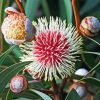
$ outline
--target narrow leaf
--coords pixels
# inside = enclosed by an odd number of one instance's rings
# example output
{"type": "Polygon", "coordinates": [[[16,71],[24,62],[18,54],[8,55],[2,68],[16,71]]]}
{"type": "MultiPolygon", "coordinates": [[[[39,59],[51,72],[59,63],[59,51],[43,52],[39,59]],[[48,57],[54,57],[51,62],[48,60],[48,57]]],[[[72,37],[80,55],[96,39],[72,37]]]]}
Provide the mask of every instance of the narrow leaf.
{"type": "MultiPolygon", "coordinates": [[[[4,10],[7,5],[7,0],[0,0],[0,27],[1,27],[4,17],[5,13],[4,14],[4,10]]],[[[0,28],[0,53],[3,51],[3,38],[2,33],[0,28]]]]}
{"type": "Polygon", "coordinates": [[[14,97],[15,98],[19,98],[17,99],[22,98],[26,98],[32,100],[33,100],[34,97],[34,100],[42,100],[40,98],[42,97],[40,97],[34,93],[32,92],[34,91],[28,91],[30,90],[23,92],[19,94],[15,94],[14,97]]]}
{"type": "Polygon", "coordinates": [[[5,52],[0,55],[0,65],[1,65],[7,56],[16,46],[13,46],[5,52]]]}
{"type": "Polygon", "coordinates": [[[65,100],[81,100],[81,99],[77,92],[75,92],[77,91],[73,89],[71,92],[70,91],[65,100]]]}
{"type": "Polygon", "coordinates": [[[43,0],[41,1],[44,13],[47,18],[51,17],[50,16],[50,12],[49,7],[47,1],[48,0],[43,0]]]}
{"type": "Polygon", "coordinates": [[[92,74],[90,73],[98,69],[100,64],[100,60],[95,66],[95,67],[92,68],[88,73],[88,74],[78,81],[84,80],[82,79],[86,78],[89,74],[92,74]]]}
{"type": "Polygon", "coordinates": [[[7,4],[7,0],[0,0],[0,24],[1,26],[4,16],[4,10],[7,4]]]}
{"type": "Polygon", "coordinates": [[[32,22],[33,20],[34,19],[38,8],[40,3],[40,0],[27,0],[25,10],[27,16],[32,22]]]}
{"type": "Polygon", "coordinates": [[[82,81],[84,81],[92,85],[100,87],[100,80],[93,77],[86,77],[88,78],[83,78],[82,81]]]}
{"type": "Polygon", "coordinates": [[[34,92],[40,96],[45,100],[52,100],[49,96],[41,92],[34,89],[31,89],[29,90],[34,92]]]}
{"type": "Polygon", "coordinates": [[[66,14],[67,22],[68,23],[72,23],[72,9],[71,0],[63,0],[64,4],[63,2],[65,9],[65,11],[62,11],[66,14]]]}
{"type": "Polygon", "coordinates": [[[9,83],[10,79],[20,71],[27,65],[32,62],[29,61],[27,62],[23,62],[15,64],[2,71],[0,74],[0,86],[3,86],[1,87],[0,88],[0,92],[4,92],[3,91],[8,83],[9,83]]]}
{"type": "Polygon", "coordinates": [[[100,0],[95,0],[95,3],[94,0],[86,0],[84,6],[82,8],[80,13],[81,13],[82,16],[83,14],[88,12],[94,8],[95,6],[96,8],[96,4],[97,6],[100,2],[100,0]],[[92,4],[92,2],[93,2],[93,3],[92,4]]]}

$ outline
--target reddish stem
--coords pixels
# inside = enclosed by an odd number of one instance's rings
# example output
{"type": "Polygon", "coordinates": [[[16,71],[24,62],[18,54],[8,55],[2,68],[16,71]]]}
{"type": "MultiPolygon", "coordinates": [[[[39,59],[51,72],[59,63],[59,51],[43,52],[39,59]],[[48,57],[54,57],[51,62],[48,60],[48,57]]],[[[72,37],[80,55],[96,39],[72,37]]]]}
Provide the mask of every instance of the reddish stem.
{"type": "Polygon", "coordinates": [[[51,90],[38,90],[37,88],[37,90],[46,94],[53,94],[53,91],[51,90]]]}
{"type": "Polygon", "coordinates": [[[60,87],[60,91],[63,92],[63,90],[66,84],[67,80],[66,78],[64,79],[63,79],[60,87]]]}
{"type": "Polygon", "coordinates": [[[59,93],[59,89],[58,84],[57,86],[55,79],[54,81],[53,79],[52,84],[54,95],[54,100],[61,100],[61,94],[59,93]]]}
{"type": "Polygon", "coordinates": [[[80,18],[78,9],[76,5],[76,0],[72,0],[72,5],[74,13],[76,26],[76,28],[79,32],[80,21],[80,18]]]}
{"type": "Polygon", "coordinates": [[[15,0],[20,10],[20,12],[25,14],[25,12],[22,4],[19,0],[15,0]]]}
{"type": "Polygon", "coordinates": [[[89,95],[88,98],[88,100],[93,100],[93,96],[89,95]]]}

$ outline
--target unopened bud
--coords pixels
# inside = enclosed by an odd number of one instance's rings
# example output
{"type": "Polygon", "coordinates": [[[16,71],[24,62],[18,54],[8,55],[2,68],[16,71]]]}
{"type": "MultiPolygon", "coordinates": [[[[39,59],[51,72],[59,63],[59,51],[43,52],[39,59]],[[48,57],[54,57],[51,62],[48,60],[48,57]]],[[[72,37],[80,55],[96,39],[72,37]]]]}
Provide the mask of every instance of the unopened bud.
{"type": "Polygon", "coordinates": [[[100,30],[100,22],[97,18],[92,16],[87,16],[89,17],[85,17],[82,21],[80,26],[80,30],[82,34],[82,35],[87,36],[92,36],[96,35],[96,32],[97,34],[100,30]]]}
{"type": "Polygon", "coordinates": [[[75,89],[79,96],[82,98],[85,96],[86,96],[87,92],[86,88],[83,86],[79,86],[75,87],[75,89]]]}
{"type": "Polygon", "coordinates": [[[81,68],[77,70],[76,69],[75,75],[84,76],[86,76],[88,74],[88,70],[84,69],[86,68],[81,68]]]}
{"type": "Polygon", "coordinates": [[[69,89],[70,91],[74,89],[75,89],[78,94],[81,98],[85,97],[87,95],[87,91],[84,85],[72,84],[69,89]]]}
{"type": "Polygon", "coordinates": [[[15,76],[11,79],[10,86],[10,90],[15,93],[19,93],[27,89],[28,85],[28,82],[25,76],[21,75],[17,75],[15,76]]]}

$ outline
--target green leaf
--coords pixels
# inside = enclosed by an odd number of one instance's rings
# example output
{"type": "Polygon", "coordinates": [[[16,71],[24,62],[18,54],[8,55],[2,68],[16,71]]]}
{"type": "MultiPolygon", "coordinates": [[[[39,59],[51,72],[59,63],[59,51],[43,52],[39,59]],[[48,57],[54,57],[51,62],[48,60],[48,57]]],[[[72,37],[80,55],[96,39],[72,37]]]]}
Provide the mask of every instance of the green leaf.
{"type": "Polygon", "coordinates": [[[100,19],[100,11],[96,11],[92,13],[91,12],[91,16],[95,16],[96,18],[100,19]]]}
{"type": "Polygon", "coordinates": [[[0,55],[0,65],[1,65],[7,56],[16,46],[15,45],[13,46],[5,52],[0,55]]]}
{"type": "Polygon", "coordinates": [[[31,89],[29,90],[34,92],[40,96],[45,100],[52,100],[49,96],[41,92],[34,89],[31,89]]]}
{"type": "Polygon", "coordinates": [[[19,47],[17,45],[16,48],[15,47],[12,51],[17,58],[18,58],[24,54],[21,52],[19,47]]]}
{"type": "Polygon", "coordinates": [[[42,97],[40,97],[34,93],[32,92],[34,91],[30,91],[28,90],[19,94],[15,94],[14,97],[14,98],[18,98],[18,100],[21,98],[26,98],[32,100],[33,100],[34,97],[34,100],[42,100],[40,98],[42,97]]]}
{"type": "Polygon", "coordinates": [[[13,100],[31,100],[29,99],[23,98],[20,98],[16,99],[13,100]]]}
{"type": "Polygon", "coordinates": [[[9,83],[10,79],[20,71],[27,65],[32,62],[30,61],[26,61],[28,62],[23,62],[15,64],[7,68],[1,72],[0,73],[0,84],[1,88],[0,86],[0,92],[4,92],[3,91],[8,83],[9,83]]]}
{"type": "Polygon", "coordinates": [[[41,0],[42,5],[45,16],[49,19],[50,15],[50,12],[49,7],[47,1],[48,0],[41,0]]]}
{"type": "Polygon", "coordinates": [[[2,23],[4,18],[4,10],[7,5],[7,0],[0,0],[0,27],[2,23]]]}
{"type": "Polygon", "coordinates": [[[71,92],[70,91],[65,100],[81,100],[81,99],[77,92],[75,92],[77,91],[73,89],[71,92]]]}
{"type": "MultiPolygon", "coordinates": [[[[9,5],[8,0],[0,0],[0,28],[4,19],[5,14],[4,10],[8,5],[8,3],[9,5]]],[[[4,50],[5,48],[5,44],[4,43],[6,42],[3,42],[3,37],[0,29],[0,52],[4,50]]]]}
{"type": "Polygon", "coordinates": [[[82,54],[82,59],[83,61],[90,69],[94,67],[96,63],[95,64],[95,59],[93,55],[89,54],[85,53],[87,54],[82,54]],[[91,58],[91,59],[90,60],[90,58],[91,58]]]}
{"type": "Polygon", "coordinates": [[[6,100],[6,97],[9,91],[8,87],[7,89],[5,89],[4,93],[2,95],[2,100],[6,100]]]}
{"type": "Polygon", "coordinates": [[[2,65],[6,66],[10,66],[16,63],[17,63],[17,59],[16,61],[15,56],[11,55],[8,54],[4,60],[2,64],[2,65]]]}
{"type": "Polygon", "coordinates": [[[81,53],[92,54],[100,56],[100,52],[92,52],[84,51],[81,53]]]}
{"type": "Polygon", "coordinates": [[[83,78],[82,81],[84,81],[92,85],[100,87],[100,80],[96,78],[92,77],[86,77],[88,78],[83,78]]]}
{"type": "Polygon", "coordinates": [[[13,99],[13,95],[14,95],[10,90],[10,88],[7,93],[6,98],[3,100],[12,100],[13,99]]]}
{"type": "Polygon", "coordinates": [[[71,0],[59,0],[60,11],[60,15],[64,20],[66,18],[67,19],[67,23],[72,23],[72,9],[71,0]]]}
{"type": "Polygon", "coordinates": [[[28,18],[32,21],[34,20],[32,19],[34,19],[38,8],[40,3],[40,0],[27,0],[25,10],[25,12],[28,18]]]}
{"type": "Polygon", "coordinates": [[[97,6],[99,2],[100,4],[100,0],[95,0],[95,3],[94,0],[86,0],[85,4],[84,5],[81,10],[80,14],[83,15],[83,14],[88,12],[94,8],[95,6],[96,8],[96,4],[97,6]]]}
{"type": "Polygon", "coordinates": [[[88,73],[88,74],[78,81],[84,80],[83,79],[85,78],[94,71],[98,69],[99,69],[100,65],[99,67],[100,63],[100,60],[95,66],[95,67],[92,68],[88,73]]]}

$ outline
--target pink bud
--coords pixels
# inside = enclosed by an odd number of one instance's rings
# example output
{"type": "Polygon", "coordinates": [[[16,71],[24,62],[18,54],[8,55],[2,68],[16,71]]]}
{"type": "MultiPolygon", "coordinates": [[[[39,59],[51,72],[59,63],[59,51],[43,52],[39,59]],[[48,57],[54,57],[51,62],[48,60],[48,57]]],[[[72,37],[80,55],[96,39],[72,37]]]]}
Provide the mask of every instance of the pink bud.
{"type": "Polygon", "coordinates": [[[10,90],[15,93],[19,93],[27,89],[28,85],[28,82],[25,76],[21,75],[17,75],[15,76],[11,79],[10,86],[10,90]]]}
{"type": "Polygon", "coordinates": [[[92,16],[87,16],[89,17],[85,17],[82,21],[80,26],[80,30],[82,34],[82,35],[87,36],[93,36],[100,31],[100,22],[97,18],[92,16]]]}

